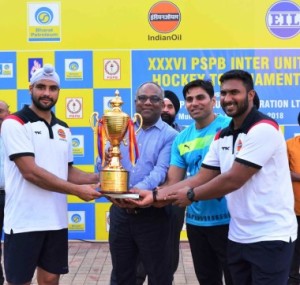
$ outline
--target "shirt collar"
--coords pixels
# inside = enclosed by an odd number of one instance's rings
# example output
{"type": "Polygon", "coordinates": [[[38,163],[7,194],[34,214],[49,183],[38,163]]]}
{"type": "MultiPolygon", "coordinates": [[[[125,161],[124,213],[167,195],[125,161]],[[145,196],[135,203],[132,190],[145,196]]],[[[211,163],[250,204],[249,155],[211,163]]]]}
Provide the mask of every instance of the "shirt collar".
{"type": "MultiPolygon", "coordinates": [[[[161,130],[164,126],[164,124],[166,124],[161,118],[161,116],[157,121],[156,123],[155,123],[151,126],[146,129],[149,129],[155,127],[161,130]]],[[[137,126],[139,126],[139,122],[138,121],[134,124],[137,126]]]]}
{"type": "Polygon", "coordinates": [[[258,112],[259,111],[255,108],[257,107],[253,107],[249,113],[246,117],[242,124],[240,128],[235,130],[234,127],[234,122],[232,119],[229,125],[229,130],[230,128],[231,133],[242,133],[242,132],[246,133],[248,130],[250,126],[252,126],[253,123],[255,119],[258,112]]]}
{"type": "MultiPolygon", "coordinates": [[[[33,118],[36,121],[45,121],[45,120],[39,117],[29,106],[29,105],[25,104],[27,105],[24,105],[24,110],[25,114],[27,114],[29,118],[33,118]]],[[[57,122],[55,114],[51,111],[52,118],[51,119],[51,125],[53,125],[57,122]]]]}

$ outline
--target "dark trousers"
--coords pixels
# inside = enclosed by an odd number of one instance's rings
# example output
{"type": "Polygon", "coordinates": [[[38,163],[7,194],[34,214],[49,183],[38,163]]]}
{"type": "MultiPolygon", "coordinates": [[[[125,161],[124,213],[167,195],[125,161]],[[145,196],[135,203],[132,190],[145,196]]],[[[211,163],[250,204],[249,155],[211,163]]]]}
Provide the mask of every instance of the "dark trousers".
{"type": "Polygon", "coordinates": [[[137,212],[129,214],[124,210],[113,205],[110,210],[110,221],[109,242],[113,268],[111,284],[124,285],[132,285],[136,283],[136,270],[139,256],[148,276],[148,281],[150,285],[172,285],[172,273],[170,263],[170,249],[167,244],[169,235],[169,214],[167,208],[157,208],[151,207],[137,210],[137,212]]]}
{"type": "Polygon", "coordinates": [[[295,243],[295,247],[292,260],[289,276],[290,277],[289,280],[288,284],[291,285],[299,285],[300,283],[300,276],[299,272],[300,264],[300,226],[299,228],[300,222],[300,216],[297,216],[298,228],[298,237],[295,243]]]}
{"type": "Polygon", "coordinates": [[[287,283],[291,261],[294,249],[295,242],[273,241],[268,241],[246,244],[237,243],[229,240],[228,245],[228,262],[230,271],[235,285],[283,285],[287,283]]]}
{"type": "MultiPolygon", "coordinates": [[[[233,284],[231,276],[229,272],[227,260],[227,252],[228,232],[229,226],[227,225],[214,226],[206,227],[187,224],[187,233],[194,265],[195,272],[198,280],[201,285],[223,285],[222,278],[224,273],[224,276],[226,285],[231,285],[233,284]]],[[[244,284],[242,282],[238,285],[244,284]]]]}
{"type": "MultiPolygon", "coordinates": [[[[1,190],[0,193],[0,240],[2,237],[3,230],[4,212],[5,198],[5,194],[4,190],[1,190]]],[[[2,252],[1,243],[0,246],[0,285],[3,285],[4,283],[4,279],[2,263],[1,262],[2,252]]]]}
{"type": "MultiPolygon", "coordinates": [[[[172,279],[174,279],[174,275],[177,270],[179,262],[179,253],[180,239],[180,235],[184,222],[185,208],[180,207],[176,206],[172,206],[170,209],[170,233],[169,238],[168,245],[170,248],[172,273],[173,273],[172,279]]],[[[144,282],[146,278],[146,273],[143,265],[141,261],[139,260],[137,267],[137,280],[136,285],[142,285],[144,282]]]]}

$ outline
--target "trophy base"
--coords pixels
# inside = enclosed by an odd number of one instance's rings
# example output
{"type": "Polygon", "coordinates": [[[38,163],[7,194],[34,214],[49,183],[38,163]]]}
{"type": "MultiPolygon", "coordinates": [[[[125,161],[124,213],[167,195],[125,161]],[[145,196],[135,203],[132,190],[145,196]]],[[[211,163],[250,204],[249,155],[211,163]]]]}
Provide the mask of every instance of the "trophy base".
{"type": "Polygon", "coordinates": [[[139,199],[139,194],[137,193],[112,193],[102,192],[100,191],[103,195],[114,199],[139,199]]]}
{"type": "Polygon", "coordinates": [[[103,194],[128,194],[129,182],[129,172],[123,169],[103,169],[100,173],[100,183],[101,191],[99,191],[103,194]]]}

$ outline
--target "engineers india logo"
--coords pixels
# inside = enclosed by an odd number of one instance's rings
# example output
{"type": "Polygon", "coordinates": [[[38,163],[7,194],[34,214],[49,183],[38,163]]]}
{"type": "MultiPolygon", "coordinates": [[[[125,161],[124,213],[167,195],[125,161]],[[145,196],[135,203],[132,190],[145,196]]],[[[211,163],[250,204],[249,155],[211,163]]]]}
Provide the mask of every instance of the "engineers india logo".
{"type": "Polygon", "coordinates": [[[300,6],[293,2],[286,0],[282,0],[284,1],[279,1],[273,4],[269,9],[266,15],[266,24],[268,29],[271,34],[278,38],[283,39],[288,39],[292,38],[296,36],[300,33],[300,6]]]}

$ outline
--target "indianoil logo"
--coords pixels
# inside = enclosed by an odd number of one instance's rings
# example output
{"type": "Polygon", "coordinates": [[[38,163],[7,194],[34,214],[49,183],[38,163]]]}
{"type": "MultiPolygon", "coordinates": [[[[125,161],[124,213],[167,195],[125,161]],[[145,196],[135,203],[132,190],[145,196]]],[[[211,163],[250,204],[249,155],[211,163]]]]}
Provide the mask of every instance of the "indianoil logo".
{"type": "Polygon", "coordinates": [[[57,132],[59,137],[63,139],[67,138],[66,137],[66,135],[63,129],[59,129],[57,132]]]}
{"type": "Polygon", "coordinates": [[[237,151],[238,153],[241,149],[243,144],[241,139],[239,139],[236,146],[237,151]]]}
{"type": "Polygon", "coordinates": [[[148,14],[148,20],[150,25],[156,32],[163,33],[170,33],[174,31],[179,25],[181,20],[181,14],[179,9],[174,3],[166,1],[160,1],[162,2],[158,2],[151,7],[148,14]]]}

